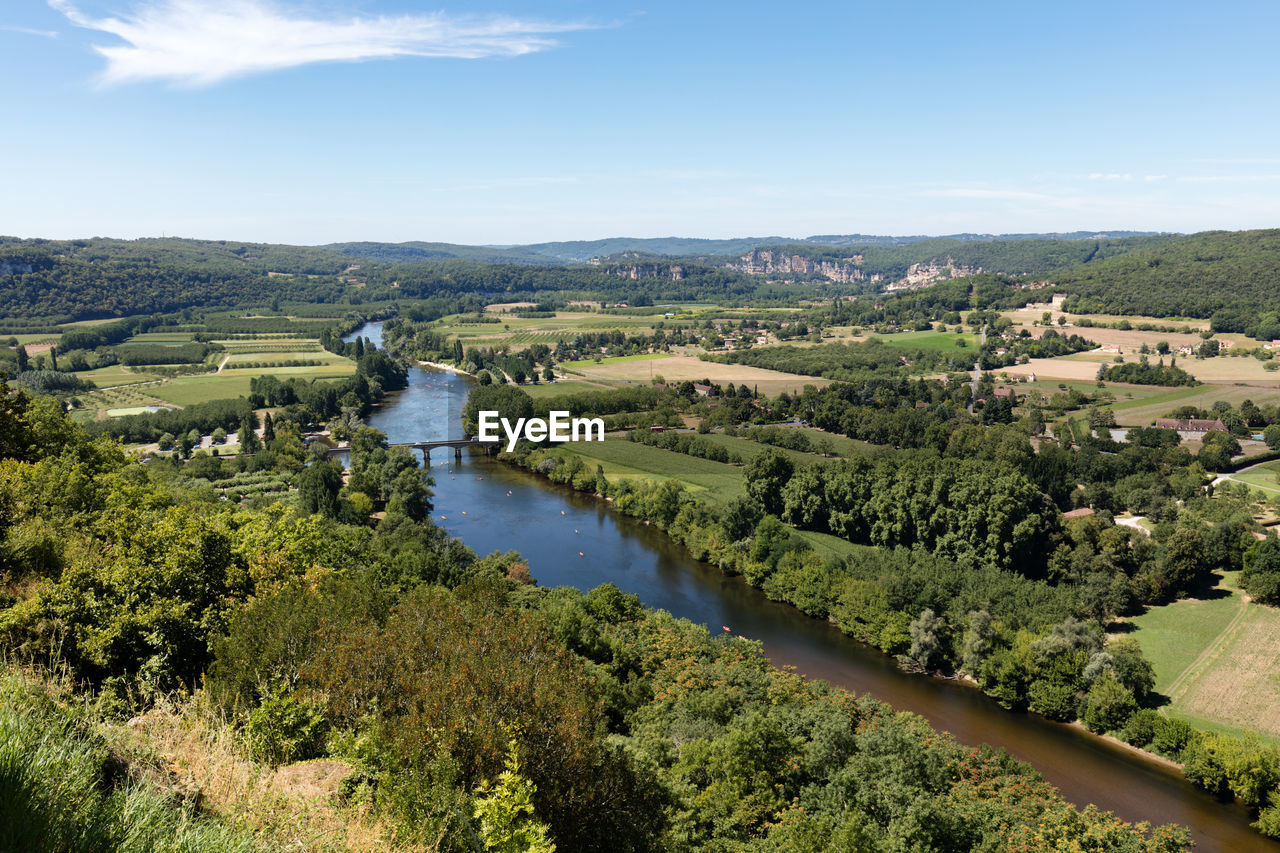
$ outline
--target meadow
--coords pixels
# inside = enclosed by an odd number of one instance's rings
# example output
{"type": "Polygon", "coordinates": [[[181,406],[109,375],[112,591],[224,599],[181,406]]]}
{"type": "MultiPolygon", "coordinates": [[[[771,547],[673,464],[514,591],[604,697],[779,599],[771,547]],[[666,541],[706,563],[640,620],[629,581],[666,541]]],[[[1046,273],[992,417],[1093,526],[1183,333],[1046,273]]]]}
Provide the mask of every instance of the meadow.
{"type": "Polygon", "coordinates": [[[648,384],[651,378],[662,377],[667,383],[687,380],[697,382],[707,379],[716,384],[732,383],[736,385],[744,384],[750,389],[758,389],[763,395],[776,396],[784,391],[791,393],[801,390],[805,385],[826,386],[829,380],[748,366],[707,362],[691,356],[671,356],[663,359],[625,360],[614,363],[596,364],[592,362],[587,366],[574,371],[589,379],[608,379],[648,384]]]}
{"type": "Polygon", "coordinates": [[[1273,664],[1280,656],[1280,610],[1250,602],[1239,587],[1239,572],[1225,573],[1210,597],[1184,600],[1153,609],[1130,620],[1136,629],[1131,633],[1152,663],[1156,676],[1156,691],[1170,700],[1163,710],[1203,728],[1238,735],[1254,730],[1275,743],[1280,743],[1280,676],[1273,664]]]}

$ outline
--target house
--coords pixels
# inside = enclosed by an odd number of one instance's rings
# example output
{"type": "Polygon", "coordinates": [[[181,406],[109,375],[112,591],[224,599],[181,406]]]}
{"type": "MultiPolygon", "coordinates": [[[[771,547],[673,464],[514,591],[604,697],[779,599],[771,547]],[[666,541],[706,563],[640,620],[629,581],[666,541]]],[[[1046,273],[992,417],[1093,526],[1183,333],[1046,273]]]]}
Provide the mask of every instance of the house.
{"type": "Polygon", "coordinates": [[[994,396],[997,398],[1012,398],[1016,400],[1016,396],[1014,391],[1012,388],[1004,387],[998,387],[994,389],[994,396]]]}
{"type": "Polygon", "coordinates": [[[695,392],[700,396],[706,397],[711,395],[712,386],[708,385],[694,383],[693,387],[695,392]]]}
{"type": "Polygon", "coordinates": [[[1091,508],[1083,507],[1063,513],[1063,519],[1072,519],[1093,516],[1096,512],[1091,508]]]}
{"type": "Polygon", "coordinates": [[[1226,432],[1227,428],[1220,419],[1174,418],[1157,418],[1155,422],[1155,428],[1175,430],[1179,432],[1204,433],[1215,431],[1226,432]]]}

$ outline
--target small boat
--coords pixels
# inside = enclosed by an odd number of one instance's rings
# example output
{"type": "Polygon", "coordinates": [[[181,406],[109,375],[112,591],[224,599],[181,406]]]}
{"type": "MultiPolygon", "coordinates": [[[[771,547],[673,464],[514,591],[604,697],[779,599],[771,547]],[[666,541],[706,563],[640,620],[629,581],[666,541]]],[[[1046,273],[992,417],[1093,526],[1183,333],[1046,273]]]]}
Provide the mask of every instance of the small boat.
{"type": "Polygon", "coordinates": [[[580,557],[584,557],[585,556],[583,552],[580,551],[579,554],[580,557]]]}
{"type": "Polygon", "coordinates": [[[562,516],[565,515],[565,511],[561,511],[561,514],[562,516]]]}
{"type": "Polygon", "coordinates": [[[722,626],[723,631],[727,632],[731,632],[731,629],[727,626],[722,626]]]}

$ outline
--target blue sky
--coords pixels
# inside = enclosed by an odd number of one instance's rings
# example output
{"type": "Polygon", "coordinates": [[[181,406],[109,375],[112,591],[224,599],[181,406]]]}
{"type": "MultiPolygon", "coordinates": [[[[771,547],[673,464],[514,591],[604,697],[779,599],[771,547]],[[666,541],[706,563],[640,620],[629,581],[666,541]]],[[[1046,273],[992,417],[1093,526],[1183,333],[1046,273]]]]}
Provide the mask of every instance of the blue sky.
{"type": "Polygon", "coordinates": [[[1276,107],[1280,3],[1203,3],[647,2],[479,0],[452,6],[389,0],[11,0],[0,5],[0,85],[5,93],[0,233],[47,237],[168,235],[309,243],[343,240],[432,240],[498,244],[625,235],[714,237],[840,233],[900,234],[1125,229],[1186,231],[1280,226],[1280,115],[1276,107]]]}

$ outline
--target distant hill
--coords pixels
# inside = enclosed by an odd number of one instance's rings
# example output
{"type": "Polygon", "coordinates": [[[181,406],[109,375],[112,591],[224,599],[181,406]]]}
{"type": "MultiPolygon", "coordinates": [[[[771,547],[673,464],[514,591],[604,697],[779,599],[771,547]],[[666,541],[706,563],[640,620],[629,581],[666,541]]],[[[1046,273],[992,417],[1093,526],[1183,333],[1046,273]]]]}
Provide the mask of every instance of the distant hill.
{"type": "Polygon", "coordinates": [[[506,247],[480,246],[435,242],[413,241],[404,243],[356,242],[327,244],[316,248],[340,253],[350,257],[393,263],[424,261],[463,260],[487,263],[505,263],[543,265],[560,265],[564,260],[552,255],[538,252],[533,247],[523,246],[506,247]]]}
{"type": "Polygon", "coordinates": [[[673,237],[655,238],[637,238],[621,237],[587,241],[548,242],[513,246],[481,246],[417,241],[402,243],[360,242],[330,244],[319,248],[337,251],[350,256],[390,262],[457,259],[496,263],[551,264],[569,262],[585,262],[594,258],[613,258],[628,254],[644,257],[688,257],[708,259],[720,256],[738,256],[764,246],[803,245],[842,247],[891,247],[943,240],[959,243],[1031,240],[1108,240],[1138,236],[1149,236],[1152,232],[1117,231],[1099,232],[1079,231],[1066,233],[997,235],[969,233],[940,237],[926,236],[825,235],[795,238],[777,236],[719,239],[673,237]]]}

